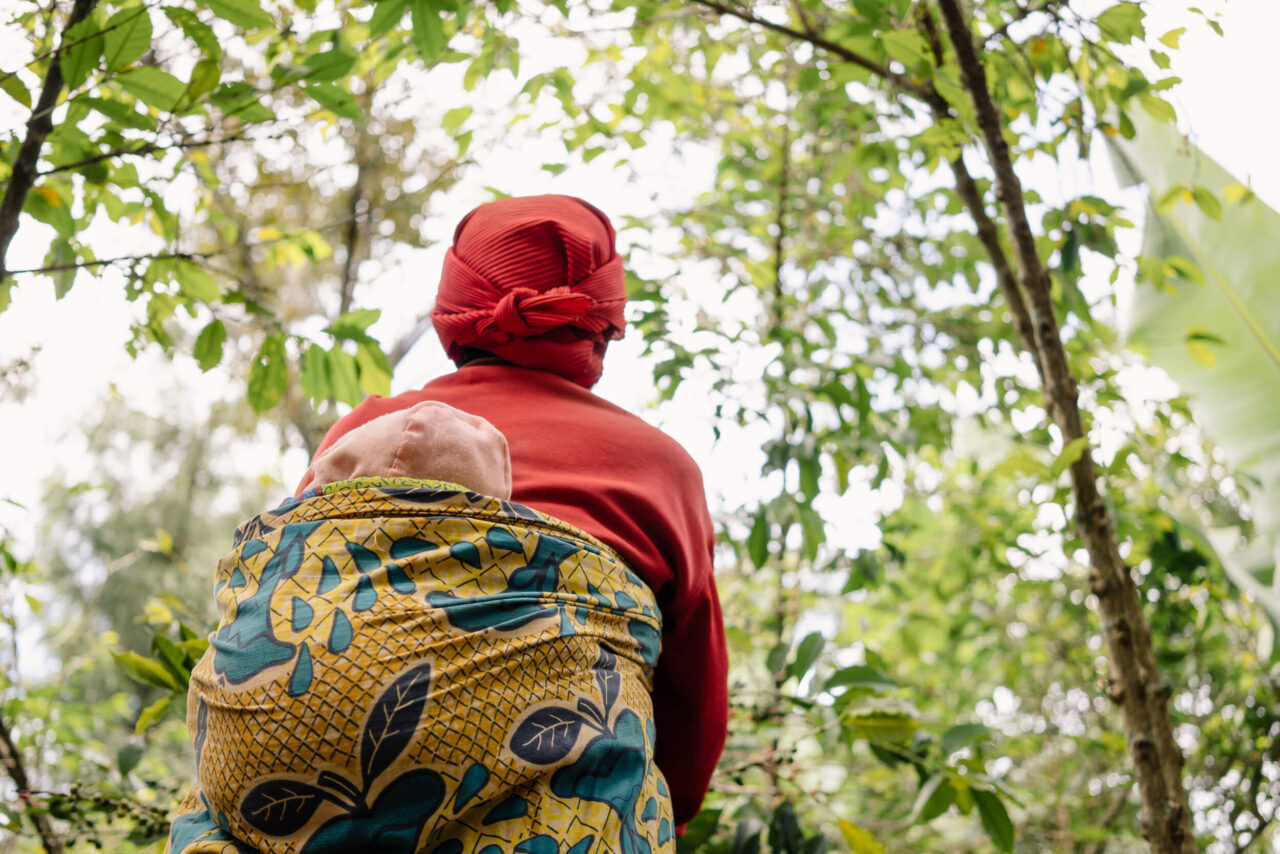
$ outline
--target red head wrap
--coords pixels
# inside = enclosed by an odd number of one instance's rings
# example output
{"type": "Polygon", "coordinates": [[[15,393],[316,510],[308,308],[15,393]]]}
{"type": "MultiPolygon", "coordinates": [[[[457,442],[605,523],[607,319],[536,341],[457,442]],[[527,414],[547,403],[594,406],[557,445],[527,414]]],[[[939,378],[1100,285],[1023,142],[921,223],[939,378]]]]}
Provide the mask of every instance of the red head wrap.
{"type": "Polygon", "coordinates": [[[623,310],[626,300],[622,261],[614,249],[615,233],[605,214],[574,196],[545,195],[500,200],[477,207],[460,222],[445,260],[432,321],[449,357],[458,362],[465,347],[487,351],[518,365],[550,371],[590,388],[599,378],[607,342],[622,337],[625,326],[623,310]]]}

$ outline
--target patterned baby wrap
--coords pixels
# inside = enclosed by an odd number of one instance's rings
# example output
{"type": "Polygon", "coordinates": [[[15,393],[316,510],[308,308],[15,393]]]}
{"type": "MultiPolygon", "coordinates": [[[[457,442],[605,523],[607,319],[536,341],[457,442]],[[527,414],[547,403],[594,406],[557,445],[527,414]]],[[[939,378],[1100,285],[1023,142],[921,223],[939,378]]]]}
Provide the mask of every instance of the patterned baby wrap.
{"type": "Polygon", "coordinates": [[[320,487],[242,525],[218,570],[216,593],[221,622],[190,681],[189,724],[197,758],[197,781],[173,825],[167,850],[192,854],[243,852],[420,852],[504,854],[658,854],[675,850],[668,788],[656,766],[650,689],[662,626],[652,593],[609,548],[573,527],[524,507],[434,481],[364,478],[320,487]]]}

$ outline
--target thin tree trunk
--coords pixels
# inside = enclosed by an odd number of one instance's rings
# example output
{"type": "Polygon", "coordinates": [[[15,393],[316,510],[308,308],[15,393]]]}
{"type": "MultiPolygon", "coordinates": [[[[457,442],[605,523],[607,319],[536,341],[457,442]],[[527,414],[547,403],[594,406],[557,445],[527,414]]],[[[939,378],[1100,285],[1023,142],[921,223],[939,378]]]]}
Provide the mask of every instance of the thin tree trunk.
{"type": "MultiPolygon", "coordinates": [[[[1190,854],[1196,850],[1191,820],[1181,776],[1183,757],[1173,738],[1166,693],[1156,668],[1149,626],[1143,614],[1138,589],[1120,553],[1112,519],[1097,484],[1097,476],[1088,444],[1071,468],[1077,511],[1077,528],[1090,557],[1092,589],[1097,598],[1114,678],[1113,698],[1119,705],[1140,791],[1142,832],[1157,854],[1190,854]]],[[[978,125],[996,179],[997,196],[1008,220],[1022,287],[1025,293],[1049,408],[1066,444],[1085,436],[1077,399],[1077,385],[1068,365],[1052,303],[1050,273],[1037,253],[1023,198],[998,113],[987,85],[985,69],[976,53],[971,33],[957,0],[937,0],[966,87],[973,101],[978,125]]]]}
{"type": "MultiPolygon", "coordinates": [[[[9,276],[6,262],[7,252],[18,228],[20,214],[37,176],[37,166],[46,138],[53,128],[52,113],[63,90],[64,80],[60,63],[60,50],[51,60],[44,79],[42,89],[27,124],[27,131],[13,164],[11,175],[0,203],[0,286],[9,276]]],[[[73,26],[86,18],[97,4],[97,0],[76,0],[62,34],[73,26]]]]}
{"type": "Polygon", "coordinates": [[[48,816],[34,808],[27,800],[32,787],[20,753],[16,745],[7,722],[0,716],[0,763],[17,787],[19,800],[27,807],[29,817],[35,826],[43,847],[48,854],[64,854],[65,849],[48,816]]]}

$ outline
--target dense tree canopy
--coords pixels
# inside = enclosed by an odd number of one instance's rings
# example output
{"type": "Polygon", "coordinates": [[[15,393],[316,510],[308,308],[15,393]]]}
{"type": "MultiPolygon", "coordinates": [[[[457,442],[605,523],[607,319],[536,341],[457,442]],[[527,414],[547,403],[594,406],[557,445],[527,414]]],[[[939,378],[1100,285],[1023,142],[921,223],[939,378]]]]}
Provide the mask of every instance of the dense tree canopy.
{"type": "MultiPolygon", "coordinates": [[[[0,684],[0,830],[20,851],[154,848],[191,771],[182,719],[186,678],[214,621],[205,591],[234,521],[283,493],[236,461],[236,447],[313,448],[342,407],[389,388],[393,372],[426,330],[428,304],[380,304],[376,285],[412,266],[452,190],[527,146],[553,152],[535,166],[553,174],[604,164],[645,183],[644,154],[706,161],[705,188],[625,219],[632,315],[661,399],[656,418],[690,407],[725,440],[760,445],[761,477],[719,505],[719,579],[734,663],[731,739],[706,807],[679,842],[681,852],[1263,850],[1275,837],[1280,709],[1273,655],[1280,429],[1231,408],[1237,392],[1264,409],[1280,381],[1280,313],[1265,285],[1276,263],[1278,215],[1175,134],[1169,66],[1185,30],[1149,31],[1142,4],[1004,0],[698,1],[468,5],[464,0],[75,2],[19,5],[8,22],[27,52],[0,67],[12,132],[0,142],[0,311],[24,290],[121,283],[135,308],[131,352],[162,351],[209,374],[217,405],[175,383],[166,415],[116,399],[82,424],[93,477],[54,476],[40,503],[0,536],[3,617],[14,642],[0,684]],[[1148,210],[1111,184],[1071,179],[1076,163],[1106,164],[1109,150],[1126,182],[1149,187],[1148,210]],[[1198,399],[1153,390],[1144,357],[1165,368],[1198,399]],[[1116,293],[1137,277],[1128,349],[1116,293]],[[1119,247],[1140,216],[1148,238],[1136,257],[1119,247]],[[51,665],[43,678],[18,665],[18,649],[51,665]]],[[[0,396],[21,395],[33,356],[3,353],[0,396]]],[[[1192,9],[1187,25],[1218,30],[1215,17],[1192,9]]]]}

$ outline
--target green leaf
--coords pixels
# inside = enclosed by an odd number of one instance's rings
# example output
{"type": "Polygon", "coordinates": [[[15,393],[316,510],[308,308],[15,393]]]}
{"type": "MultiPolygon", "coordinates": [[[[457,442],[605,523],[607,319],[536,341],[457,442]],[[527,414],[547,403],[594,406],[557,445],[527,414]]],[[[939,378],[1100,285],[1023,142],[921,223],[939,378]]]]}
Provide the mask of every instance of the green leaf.
{"type": "Polygon", "coordinates": [[[955,801],[957,790],[951,785],[949,775],[939,773],[930,777],[921,788],[915,800],[909,819],[910,824],[928,823],[945,812],[955,801]]]}
{"type": "Polygon", "coordinates": [[[223,352],[223,348],[227,335],[225,327],[221,320],[215,318],[201,331],[195,343],[193,354],[201,370],[207,372],[221,362],[223,352]]]}
{"type": "Polygon", "coordinates": [[[365,393],[382,396],[389,396],[392,371],[386,356],[374,341],[362,341],[357,344],[356,358],[360,386],[365,393]]]}
{"type": "Polygon", "coordinates": [[[199,20],[195,13],[190,10],[179,7],[166,6],[163,11],[170,21],[181,28],[185,35],[195,43],[208,59],[218,59],[221,55],[221,44],[211,27],[199,20]]]}
{"type": "Polygon", "coordinates": [[[170,705],[170,698],[166,697],[151,704],[142,711],[135,726],[135,734],[142,735],[163,718],[170,705]]]}
{"type": "Polygon", "coordinates": [[[432,0],[410,0],[410,7],[414,40],[425,63],[429,66],[438,62],[448,44],[439,11],[432,0]]]}
{"type": "Polygon", "coordinates": [[[273,27],[275,22],[263,9],[257,0],[199,0],[199,4],[208,8],[217,16],[239,27],[249,30],[263,29],[273,27]]]}
{"type": "Polygon", "coordinates": [[[1001,799],[994,791],[974,788],[972,792],[973,799],[978,811],[984,829],[992,841],[1001,851],[1012,852],[1015,838],[1013,825],[1001,799]]]}
{"type": "Polygon", "coordinates": [[[747,549],[748,555],[754,565],[758,569],[764,566],[768,558],[768,547],[770,536],[770,527],[766,510],[763,506],[758,511],[747,539],[747,549]]]}
{"type": "Polygon", "coordinates": [[[450,134],[456,134],[462,125],[472,115],[472,108],[468,107],[458,107],[449,110],[445,113],[441,121],[441,127],[450,134]]]}
{"type": "Polygon", "coordinates": [[[369,23],[370,36],[375,37],[383,34],[399,24],[409,6],[409,0],[378,0],[375,7],[369,23]]]}
{"type": "Polygon", "coordinates": [[[1223,220],[1223,209],[1221,203],[1213,192],[1204,186],[1195,186],[1192,190],[1194,202],[1204,215],[1216,221],[1223,220]]]}
{"type": "Polygon", "coordinates": [[[61,43],[68,46],[60,53],[59,62],[63,75],[65,85],[69,91],[74,91],[85,81],[89,73],[96,69],[101,58],[104,40],[100,34],[105,22],[105,13],[100,9],[95,9],[93,14],[71,27],[64,33],[61,43]]]}
{"type": "Polygon", "coordinates": [[[1187,330],[1186,343],[1189,354],[1194,361],[1203,366],[1213,368],[1216,364],[1216,357],[1213,347],[1215,345],[1221,346],[1226,343],[1220,336],[1215,335],[1203,326],[1194,326],[1187,330]]]}
{"type": "Polygon", "coordinates": [[[350,72],[356,60],[355,54],[344,50],[334,49],[312,55],[305,60],[304,65],[307,71],[304,79],[314,82],[330,82],[341,78],[350,72]]]}
{"type": "Polygon", "coordinates": [[[183,96],[184,107],[189,107],[199,101],[201,97],[211,91],[218,85],[222,70],[220,62],[212,59],[202,59],[195,64],[183,96]]]}
{"type": "Polygon", "coordinates": [[[788,668],[788,675],[800,679],[807,673],[819,656],[825,644],[825,639],[821,632],[814,632],[809,634],[798,644],[794,658],[788,668]]]}
{"type": "Polygon", "coordinates": [[[1170,30],[1160,37],[1159,41],[1168,47],[1175,50],[1179,48],[1179,42],[1181,37],[1186,31],[1186,27],[1181,27],[1170,30]]]}
{"type": "MultiPolygon", "coordinates": [[[[1249,493],[1254,513],[1252,538],[1244,540],[1235,526],[1205,532],[1229,578],[1266,608],[1273,621],[1280,621],[1280,591],[1271,585],[1280,552],[1280,434],[1273,419],[1258,416],[1273,411],[1280,396],[1280,289],[1274,286],[1280,275],[1280,213],[1256,199],[1224,208],[1217,219],[1212,204],[1179,205],[1163,213],[1148,213],[1142,255],[1161,259],[1184,258],[1193,262],[1205,281],[1204,287],[1137,288],[1124,332],[1128,345],[1140,349],[1152,364],[1165,369],[1191,399],[1196,422],[1223,451],[1236,477],[1251,482],[1249,493]],[[1212,338],[1187,335],[1212,329],[1212,338]]],[[[1132,142],[1110,140],[1117,171],[1125,184],[1145,183],[1157,199],[1169,186],[1193,186],[1215,196],[1239,181],[1168,126],[1146,122],[1132,142]]]]}
{"type": "Polygon", "coordinates": [[[879,37],[885,51],[890,58],[896,60],[909,68],[929,58],[928,45],[923,36],[914,29],[896,29],[881,33],[879,37]]]}
{"type": "Polygon", "coordinates": [[[265,338],[250,369],[248,384],[248,399],[255,412],[262,413],[276,405],[282,397],[287,385],[287,368],[284,335],[278,332],[270,335],[265,338]]]}
{"type": "Polygon", "coordinates": [[[1066,444],[1050,466],[1049,475],[1049,480],[1055,480],[1065,471],[1079,460],[1088,446],[1088,436],[1081,436],[1066,444]]]}
{"type": "Polygon", "coordinates": [[[305,394],[315,403],[319,403],[329,399],[331,392],[328,352],[318,345],[312,343],[304,354],[300,380],[301,386],[305,394]]]}
{"type": "Polygon", "coordinates": [[[6,76],[0,79],[0,89],[7,94],[24,107],[29,109],[31,106],[31,99],[30,94],[25,86],[16,74],[14,75],[6,76]]]}
{"type": "Polygon", "coordinates": [[[688,823],[684,835],[676,839],[676,848],[677,854],[689,854],[698,850],[699,846],[708,841],[714,834],[719,824],[722,813],[722,808],[704,808],[688,823]]]}
{"type": "Polygon", "coordinates": [[[840,687],[846,687],[852,690],[863,690],[879,693],[896,690],[899,686],[893,679],[878,669],[864,665],[853,665],[839,669],[827,679],[824,686],[824,690],[829,690],[840,687]]]}
{"type": "Polygon", "coordinates": [[[364,340],[369,337],[367,331],[369,327],[379,319],[381,311],[377,309],[358,309],[339,316],[330,326],[326,327],[323,331],[338,339],[364,340]]]}
{"type": "Polygon", "coordinates": [[[1146,13],[1134,2],[1122,2],[1102,12],[1095,21],[1105,39],[1126,45],[1135,38],[1141,39],[1146,34],[1142,23],[1146,13]]]}
{"type": "MultiPolygon", "coordinates": [[[[67,200],[54,184],[47,184],[34,187],[28,195],[23,212],[54,228],[60,236],[70,238],[76,231],[75,222],[67,200]]],[[[49,263],[57,263],[56,259],[49,263]]]]}
{"type": "Polygon", "coordinates": [[[990,731],[985,725],[974,723],[955,725],[946,730],[940,740],[940,752],[944,758],[977,741],[990,739],[990,731]]]}
{"type": "Polygon", "coordinates": [[[1137,96],[1140,104],[1148,114],[1159,121],[1171,123],[1176,122],[1176,111],[1172,105],[1158,96],[1146,93],[1142,93],[1137,96]]]}
{"type": "Polygon", "coordinates": [[[885,854],[884,846],[869,832],[847,820],[841,819],[838,822],[842,835],[854,854],[885,854]]]}
{"type": "Polygon", "coordinates": [[[356,361],[354,357],[336,347],[328,352],[328,358],[330,373],[331,392],[334,399],[354,406],[360,403],[363,399],[359,384],[356,361]]]}
{"type": "Polygon", "coordinates": [[[162,111],[172,110],[186,91],[186,86],[177,78],[157,68],[149,66],[138,67],[116,75],[115,80],[124,89],[142,101],[162,111]]]}
{"type": "Polygon", "coordinates": [[[337,85],[329,83],[313,83],[304,87],[303,91],[323,107],[331,111],[341,117],[356,120],[361,120],[363,115],[354,96],[337,85]]]}
{"type": "Polygon", "coordinates": [[[180,691],[184,689],[160,661],[142,656],[130,650],[123,653],[112,653],[113,657],[126,673],[141,682],[174,691],[180,691]]]}
{"type": "Polygon", "coordinates": [[[107,70],[117,70],[129,66],[141,57],[151,45],[152,25],[148,10],[143,6],[135,5],[123,8],[107,20],[103,37],[103,57],[107,70]]]}
{"type": "Polygon", "coordinates": [[[221,291],[214,277],[206,271],[195,261],[184,258],[174,260],[172,267],[174,277],[182,293],[191,298],[208,303],[217,302],[221,296],[221,291]]]}
{"type": "Polygon", "coordinates": [[[118,749],[116,758],[118,771],[122,777],[127,777],[138,764],[144,755],[145,751],[144,746],[133,741],[123,745],[118,749]]]}

